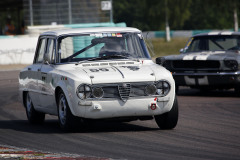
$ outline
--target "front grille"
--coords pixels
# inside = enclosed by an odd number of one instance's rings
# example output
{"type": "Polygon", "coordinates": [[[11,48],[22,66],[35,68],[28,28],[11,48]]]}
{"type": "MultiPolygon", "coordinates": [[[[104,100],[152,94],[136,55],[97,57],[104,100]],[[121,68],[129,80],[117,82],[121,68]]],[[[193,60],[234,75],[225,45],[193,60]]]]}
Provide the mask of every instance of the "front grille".
{"type": "Polygon", "coordinates": [[[129,84],[123,83],[122,85],[118,85],[119,94],[121,99],[124,101],[125,101],[129,98],[131,91],[131,85],[129,84]]]}
{"type": "Polygon", "coordinates": [[[93,87],[101,87],[103,90],[104,94],[102,98],[117,98],[121,99],[125,101],[130,97],[140,97],[147,96],[145,92],[145,87],[150,84],[154,84],[154,82],[143,82],[145,83],[139,82],[140,83],[136,82],[138,83],[126,83],[126,87],[123,87],[123,83],[111,84],[103,84],[93,85],[93,87]]]}
{"type": "Polygon", "coordinates": [[[170,63],[172,64],[168,64],[166,67],[170,70],[218,70],[220,67],[220,63],[219,61],[211,60],[201,61],[203,60],[175,60],[173,61],[168,61],[168,63],[172,62],[170,63]]]}

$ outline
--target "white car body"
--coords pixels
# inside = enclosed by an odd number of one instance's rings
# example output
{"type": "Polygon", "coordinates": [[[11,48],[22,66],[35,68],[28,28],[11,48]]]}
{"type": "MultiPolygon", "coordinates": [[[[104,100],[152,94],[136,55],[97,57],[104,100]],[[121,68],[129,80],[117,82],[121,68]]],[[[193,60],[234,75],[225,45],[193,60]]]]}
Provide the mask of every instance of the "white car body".
{"type": "MultiPolygon", "coordinates": [[[[163,67],[154,63],[150,58],[126,59],[111,59],[92,61],[87,60],[80,63],[61,63],[56,61],[60,53],[58,38],[63,35],[94,34],[96,35],[100,33],[137,33],[141,39],[141,31],[134,28],[116,28],[97,28],[77,29],[45,32],[40,35],[35,57],[33,64],[25,68],[20,72],[19,79],[19,89],[21,98],[26,108],[26,103],[25,101],[24,94],[29,92],[32,104],[37,112],[55,115],[59,116],[58,107],[58,91],[62,90],[66,98],[69,107],[73,116],[89,119],[101,119],[127,117],[140,117],[160,115],[170,111],[174,103],[175,95],[175,82],[170,72],[163,67]],[[113,96],[109,98],[100,97],[96,98],[92,97],[85,99],[80,99],[78,95],[78,87],[83,84],[86,84],[90,86],[91,90],[98,87],[104,88],[104,86],[114,86],[116,91],[118,90],[119,96],[113,96]],[[163,96],[155,95],[137,96],[137,88],[133,89],[133,86],[141,84],[141,85],[154,84],[160,80],[167,82],[170,86],[168,94],[163,96]],[[36,58],[41,49],[39,49],[44,38],[50,43],[50,38],[52,41],[54,46],[53,53],[50,58],[46,56],[43,57],[43,61],[38,64],[36,58]],[[131,92],[123,89],[125,93],[120,93],[119,88],[123,88],[129,84],[131,92]],[[131,97],[131,94],[136,95],[131,97]],[[57,58],[51,58],[55,56],[57,58]]],[[[46,44],[47,47],[44,48],[44,55],[49,49],[48,48],[51,44],[46,44]]],[[[111,92],[110,88],[105,90],[111,92]]],[[[83,94],[86,95],[85,88],[83,94]]]]}

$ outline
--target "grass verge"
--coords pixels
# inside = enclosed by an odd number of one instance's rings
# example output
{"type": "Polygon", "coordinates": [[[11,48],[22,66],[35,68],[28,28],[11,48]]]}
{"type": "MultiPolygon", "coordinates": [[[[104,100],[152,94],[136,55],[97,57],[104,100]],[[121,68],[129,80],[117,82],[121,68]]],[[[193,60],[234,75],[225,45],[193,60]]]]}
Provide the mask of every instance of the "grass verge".
{"type": "Polygon", "coordinates": [[[188,38],[172,38],[170,42],[165,42],[167,41],[163,38],[156,38],[149,41],[152,43],[154,50],[155,55],[154,56],[152,55],[153,58],[164,56],[171,55],[179,54],[179,50],[182,48],[184,48],[188,40],[188,38]]]}

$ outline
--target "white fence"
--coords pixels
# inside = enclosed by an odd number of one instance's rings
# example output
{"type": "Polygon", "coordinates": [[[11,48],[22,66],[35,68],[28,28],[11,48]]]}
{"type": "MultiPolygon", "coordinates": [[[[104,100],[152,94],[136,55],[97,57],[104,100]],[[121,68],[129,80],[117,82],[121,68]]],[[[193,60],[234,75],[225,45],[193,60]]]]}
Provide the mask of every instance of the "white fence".
{"type": "Polygon", "coordinates": [[[12,64],[31,64],[33,61],[33,59],[37,42],[38,37],[30,37],[26,36],[20,37],[21,36],[17,37],[12,37],[4,38],[0,38],[0,63],[1,65],[12,64]]]}

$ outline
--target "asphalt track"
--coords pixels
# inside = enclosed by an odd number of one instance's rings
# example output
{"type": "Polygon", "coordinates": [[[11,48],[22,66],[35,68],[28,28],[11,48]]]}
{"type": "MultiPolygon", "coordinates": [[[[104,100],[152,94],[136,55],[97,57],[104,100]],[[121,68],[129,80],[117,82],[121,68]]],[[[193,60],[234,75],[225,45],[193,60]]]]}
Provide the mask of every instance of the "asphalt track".
{"type": "Polygon", "coordinates": [[[0,145],[7,145],[51,152],[58,153],[62,152],[72,154],[110,158],[117,159],[151,160],[158,159],[170,160],[183,159],[206,159],[229,160],[233,159],[240,160],[240,97],[235,96],[233,91],[226,91],[203,93],[196,90],[181,88],[178,98],[180,115],[177,127],[173,130],[159,130],[154,120],[129,122],[130,123],[108,122],[103,122],[94,124],[82,130],[70,133],[64,133],[59,129],[56,117],[52,116],[47,116],[46,122],[42,125],[30,125],[26,119],[25,111],[18,99],[18,75],[19,71],[0,71],[0,145]]]}

